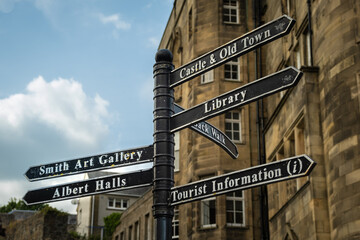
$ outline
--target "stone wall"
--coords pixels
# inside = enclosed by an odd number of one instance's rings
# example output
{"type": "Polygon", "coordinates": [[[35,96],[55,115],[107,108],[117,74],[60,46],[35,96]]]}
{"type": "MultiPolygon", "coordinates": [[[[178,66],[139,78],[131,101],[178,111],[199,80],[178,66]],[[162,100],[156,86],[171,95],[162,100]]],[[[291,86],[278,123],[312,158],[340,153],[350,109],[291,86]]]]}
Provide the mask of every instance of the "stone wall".
{"type": "Polygon", "coordinates": [[[297,20],[296,24],[289,35],[263,47],[266,74],[270,74],[291,64],[303,71],[304,75],[296,87],[286,92],[268,97],[267,108],[269,119],[266,135],[266,151],[268,161],[274,161],[294,155],[301,139],[304,152],[316,161],[317,165],[307,180],[307,188],[303,188],[302,182],[293,183],[287,182],[268,186],[269,192],[270,234],[272,239],[284,239],[286,236],[301,239],[360,239],[360,233],[360,166],[359,162],[360,110],[360,37],[360,1],[330,0],[309,1],[311,10],[311,34],[309,34],[308,1],[284,1],[267,0],[264,20],[266,22],[282,14],[286,14],[297,20]],[[300,124],[296,125],[299,118],[300,124]],[[312,42],[312,52],[310,47],[312,42]]]}
{"type": "Polygon", "coordinates": [[[33,216],[23,220],[14,221],[9,224],[6,230],[6,238],[9,240],[59,240],[69,239],[67,230],[68,224],[68,215],[64,213],[60,213],[52,210],[45,211],[39,212],[33,216]]]}

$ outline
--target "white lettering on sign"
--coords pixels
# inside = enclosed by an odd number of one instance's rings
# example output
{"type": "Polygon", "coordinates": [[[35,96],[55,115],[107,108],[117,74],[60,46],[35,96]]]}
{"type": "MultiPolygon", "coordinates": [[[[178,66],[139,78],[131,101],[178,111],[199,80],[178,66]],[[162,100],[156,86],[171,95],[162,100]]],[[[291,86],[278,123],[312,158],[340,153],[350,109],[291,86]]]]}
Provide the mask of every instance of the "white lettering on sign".
{"type": "Polygon", "coordinates": [[[261,181],[265,181],[275,179],[273,178],[278,178],[282,176],[280,168],[273,170],[267,170],[265,167],[264,169],[259,171],[259,172],[254,174],[236,178],[232,178],[228,177],[223,181],[219,181],[215,180],[212,181],[212,192],[215,192],[225,190],[232,188],[240,187],[242,185],[252,184],[257,183],[261,181]]]}
{"type": "Polygon", "coordinates": [[[206,61],[201,61],[201,60],[197,62],[196,61],[195,65],[194,65],[190,67],[185,67],[181,69],[180,74],[180,78],[183,78],[195,73],[199,71],[204,69],[206,66],[206,61]]]}
{"type": "Polygon", "coordinates": [[[118,188],[126,186],[126,178],[121,179],[121,177],[114,177],[109,181],[101,180],[97,180],[96,183],[96,189],[95,191],[111,189],[118,188]]]}
{"type": "Polygon", "coordinates": [[[212,127],[212,131],[211,131],[213,138],[217,139],[218,141],[223,143],[224,145],[225,143],[225,137],[220,132],[213,128],[212,127]]]}
{"type": "Polygon", "coordinates": [[[92,167],[94,166],[93,158],[89,158],[91,159],[81,161],[80,159],[78,160],[77,161],[75,166],[74,169],[77,170],[85,168],[92,167]]]}
{"type": "Polygon", "coordinates": [[[144,151],[133,151],[135,152],[130,152],[126,153],[122,152],[118,153],[115,153],[115,157],[114,155],[107,156],[109,155],[101,155],[98,160],[100,164],[105,165],[103,164],[108,164],[120,162],[125,162],[130,160],[134,160],[138,161],[141,159],[142,153],[144,151]]]}
{"type": "Polygon", "coordinates": [[[246,92],[246,90],[243,90],[243,91],[235,93],[227,97],[221,99],[217,98],[213,100],[210,101],[212,102],[206,102],[204,106],[205,106],[205,113],[208,113],[213,111],[217,109],[223,108],[233,103],[242,102],[245,100],[246,92]]]}
{"type": "Polygon", "coordinates": [[[184,186],[177,189],[173,189],[171,198],[173,203],[190,200],[193,198],[202,198],[213,195],[220,194],[225,191],[226,192],[245,186],[253,184],[258,184],[265,181],[269,181],[283,177],[281,168],[269,169],[265,168],[259,169],[258,172],[253,173],[249,173],[241,176],[237,175],[229,176],[222,178],[216,178],[212,180],[197,183],[190,187],[184,186]]]}
{"type": "Polygon", "coordinates": [[[237,52],[237,47],[236,43],[232,43],[234,44],[232,45],[227,46],[222,49],[221,48],[220,54],[220,58],[223,59],[229,57],[237,52]]]}
{"type": "Polygon", "coordinates": [[[206,134],[210,134],[210,126],[204,123],[201,122],[193,125],[193,126],[197,128],[203,132],[208,133],[206,134]]]}
{"type": "Polygon", "coordinates": [[[253,37],[245,37],[245,38],[241,40],[242,45],[243,43],[243,48],[246,48],[251,46],[265,39],[270,37],[270,30],[266,30],[265,32],[260,32],[262,33],[257,34],[253,37]]]}
{"type": "Polygon", "coordinates": [[[174,202],[177,201],[182,201],[180,200],[196,197],[200,195],[202,195],[207,193],[206,190],[207,186],[206,184],[202,184],[204,185],[197,187],[199,186],[195,185],[194,189],[192,189],[181,191],[176,190],[172,192],[172,197],[174,202]]]}
{"type": "Polygon", "coordinates": [[[74,187],[66,186],[60,188],[62,189],[56,188],[54,193],[53,195],[53,199],[56,198],[70,196],[86,193],[88,192],[88,184],[86,184],[83,186],[74,187]]]}
{"type": "Polygon", "coordinates": [[[69,170],[69,166],[67,162],[62,162],[64,163],[56,163],[55,166],[51,166],[45,167],[47,166],[40,166],[39,171],[39,175],[41,176],[45,174],[54,175],[63,171],[67,171],[69,170]]]}

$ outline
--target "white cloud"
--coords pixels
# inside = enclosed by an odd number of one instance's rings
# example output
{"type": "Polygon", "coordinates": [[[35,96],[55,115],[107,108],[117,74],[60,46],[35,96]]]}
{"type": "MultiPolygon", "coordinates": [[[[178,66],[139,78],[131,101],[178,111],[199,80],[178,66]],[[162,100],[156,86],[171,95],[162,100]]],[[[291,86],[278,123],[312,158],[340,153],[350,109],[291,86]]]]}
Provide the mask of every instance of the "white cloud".
{"type": "Polygon", "coordinates": [[[93,99],[87,96],[82,89],[81,84],[73,80],[69,80],[60,78],[47,83],[41,76],[28,83],[26,94],[17,94],[13,95],[8,98],[0,100],[0,128],[12,130],[18,133],[24,131],[24,128],[28,126],[29,121],[36,121],[53,129],[57,130],[59,134],[64,136],[67,140],[72,141],[85,143],[93,145],[96,144],[97,138],[107,133],[108,129],[107,125],[103,123],[103,119],[108,117],[107,106],[109,104],[98,95],[93,99]]]}
{"type": "Polygon", "coordinates": [[[28,84],[25,93],[20,93],[12,95],[4,99],[0,99],[0,150],[1,154],[0,169],[0,180],[11,179],[22,179],[24,174],[29,167],[45,163],[59,161],[62,159],[71,159],[79,157],[83,154],[89,155],[98,151],[103,147],[109,134],[109,126],[113,120],[113,116],[108,111],[108,102],[97,95],[94,97],[90,97],[84,92],[80,83],[73,80],[60,78],[47,83],[42,76],[36,78],[28,84]]]}
{"type": "Polygon", "coordinates": [[[34,0],[34,6],[51,22],[52,26],[56,28],[56,29],[60,29],[61,24],[62,26],[61,19],[61,13],[64,9],[63,8],[64,6],[63,1],[49,0],[34,0]]]}
{"type": "Polygon", "coordinates": [[[0,0],[0,12],[9,13],[14,10],[15,3],[19,1],[20,0],[0,0]]]}
{"type": "Polygon", "coordinates": [[[105,14],[100,13],[98,16],[100,21],[104,24],[110,24],[114,26],[116,30],[127,30],[131,28],[131,24],[121,19],[120,15],[119,14],[115,14],[107,16],[103,15],[105,14]]]}
{"type": "Polygon", "coordinates": [[[37,8],[41,11],[47,16],[51,16],[52,15],[55,8],[56,8],[54,0],[35,0],[34,5],[35,3],[36,8],[37,8]]]}
{"type": "Polygon", "coordinates": [[[159,42],[158,38],[154,37],[150,37],[148,40],[150,44],[152,47],[156,47],[157,48],[159,44],[160,40],[159,42]]]}

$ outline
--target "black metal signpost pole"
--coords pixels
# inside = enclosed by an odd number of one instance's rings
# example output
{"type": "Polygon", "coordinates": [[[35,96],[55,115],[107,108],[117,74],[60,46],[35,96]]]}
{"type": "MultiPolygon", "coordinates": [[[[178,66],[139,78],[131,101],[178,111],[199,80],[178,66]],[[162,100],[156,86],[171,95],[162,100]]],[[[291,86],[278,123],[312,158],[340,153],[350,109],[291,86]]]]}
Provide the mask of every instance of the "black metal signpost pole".
{"type": "Polygon", "coordinates": [[[161,49],[157,53],[155,58],[156,62],[153,68],[154,84],[154,117],[153,121],[154,125],[154,132],[153,136],[154,140],[154,172],[153,195],[153,214],[156,221],[156,240],[170,240],[172,237],[172,227],[173,209],[170,203],[170,199],[171,189],[174,184],[174,137],[170,130],[170,118],[173,113],[174,90],[170,88],[170,73],[174,67],[172,63],[173,56],[169,50],[161,49]]]}

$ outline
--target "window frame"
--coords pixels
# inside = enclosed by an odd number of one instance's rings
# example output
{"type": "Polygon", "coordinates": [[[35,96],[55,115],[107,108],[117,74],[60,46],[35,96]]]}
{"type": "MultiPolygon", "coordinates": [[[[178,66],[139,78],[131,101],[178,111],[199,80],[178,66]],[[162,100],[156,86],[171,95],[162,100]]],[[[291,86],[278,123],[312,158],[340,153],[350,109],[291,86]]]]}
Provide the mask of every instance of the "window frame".
{"type": "Polygon", "coordinates": [[[245,191],[241,190],[237,190],[239,191],[236,191],[226,194],[226,222],[227,226],[234,227],[245,227],[246,225],[246,215],[245,210],[246,212],[245,203],[245,191]],[[233,210],[232,210],[234,222],[230,223],[227,218],[229,210],[227,209],[228,205],[228,201],[232,201],[231,202],[233,205],[233,210]],[[236,213],[237,213],[240,212],[240,213],[242,217],[242,223],[237,223],[236,214],[236,213]],[[241,202],[242,210],[237,212],[236,208],[236,204],[237,202],[241,202]],[[241,192],[241,197],[235,195],[236,192],[241,192]],[[230,193],[231,195],[231,196],[229,195],[230,193]]]}
{"type": "Polygon", "coordinates": [[[108,197],[108,202],[107,207],[108,209],[121,210],[126,210],[129,206],[129,200],[127,199],[118,198],[114,197],[108,197]],[[119,203],[120,201],[120,207],[116,207],[117,203],[119,203]],[[112,200],[113,204],[111,206],[110,203],[112,200]],[[124,207],[124,205],[126,202],[126,207],[124,207]]]}
{"type": "Polygon", "coordinates": [[[174,133],[174,144],[175,142],[174,149],[174,172],[179,172],[180,170],[180,133],[179,131],[174,133]]]}
{"type": "Polygon", "coordinates": [[[201,200],[201,224],[202,228],[215,228],[216,226],[216,197],[214,196],[215,197],[211,197],[201,200]],[[215,222],[214,223],[210,223],[211,217],[210,205],[209,203],[212,201],[214,201],[214,207],[215,205],[214,214],[214,218],[215,222]],[[207,212],[209,213],[208,216],[207,215],[205,219],[205,207],[209,208],[207,212]],[[209,223],[205,223],[205,220],[207,219],[209,223]],[[204,202],[208,202],[208,204],[207,204],[204,202]]]}
{"type": "Polygon", "coordinates": [[[243,139],[242,132],[243,134],[242,125],[242,109],[238,110],[235,110],[229,111],[226,113],[225,114],[225,134],[235,143],[243,143],[243,139]],[[239,119],[234,119],[233,117],[233,113],[238,113],[239,117],[239,119]],[[234,133],[236,133],[237,132],[239,136],[239,139],[234,139],[234,133]],[[238,131],[234,130],[234,124],[238,124],[238,131]],[[227,128],[228,124],[231,124],[231,129],[229,129],[227,128]],[[227,118],[228,113],[229,114],[231,114],[231,118],[227,118]],[[231,136],[228,135],[229,131],[231,134],[231,136]]]}
{"type": "Polygon", "coordinates": [[[239,24],[239,20],[240,16],[239,11],[239,1],[237,0],[224,0],[223,3],[223,11],[222,20],[224,24],[239,24]],[[231,12],[231,10],[235,10],[236,12],[235,11],[236,22],[232,21],[232,17],[233,15],[231,12]],[[236,6],[233,6],[232,7],[231,2],[235,2],[236,4],[236,6]],[[225,16],[226,16],[230,19],[229,20],[225,20],[225,16]]]}
{"type": "Polygon", "coordinates": [[[179,239],[179,210],[178,206],[175,206],[174,209],[174,214],[172,222],[172,239],[177,240],[179,239]],[[176,231],[177,230],[178,235],[175,235],[176,231]]]}
{"type": "Polygon", "coordinates": [[[241,82],[240,73],[240,58],[236,58],[224,64],[224,80],[229,81],[237,82],[241,82]],[[232,78],[233,70],[233,66],[237,67],[236,68],[237,77],[236,79],[232,78]],[[227,72],[230,72],[230,78],[227,78],[226,75],[227,72]],[[227,71],[226,68],[228,66],[230,66],[230,71],[227,71]]]}
{"type": "Polygon", "coordinates": [[[203,74],[201,74],[200,79],[200,84],[205,84],[209,83],[214,82],[214,69],[210,69],[212,70],[206,72],[203,74]]]}

